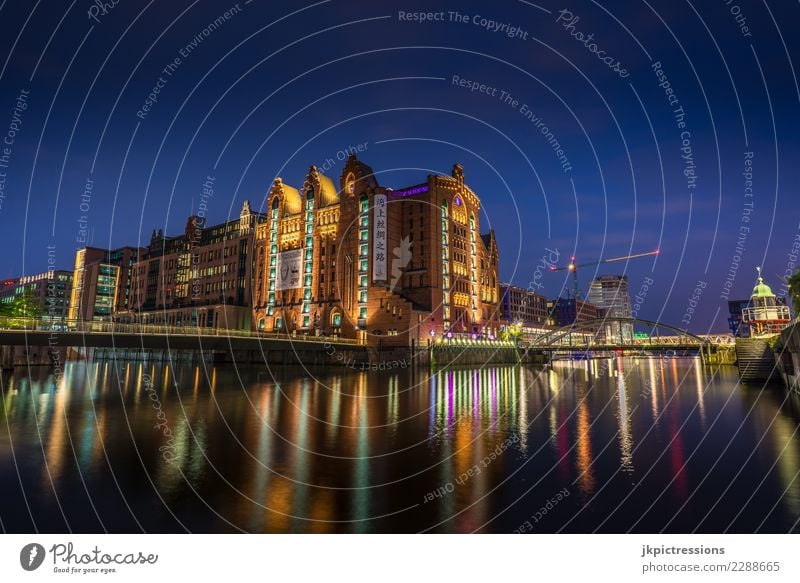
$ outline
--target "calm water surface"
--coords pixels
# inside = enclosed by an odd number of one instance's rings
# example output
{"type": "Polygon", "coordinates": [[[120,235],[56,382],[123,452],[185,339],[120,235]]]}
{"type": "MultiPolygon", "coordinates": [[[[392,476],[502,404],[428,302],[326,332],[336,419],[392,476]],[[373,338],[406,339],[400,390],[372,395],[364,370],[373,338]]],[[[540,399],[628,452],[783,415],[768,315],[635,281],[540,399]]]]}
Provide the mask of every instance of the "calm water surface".
{"type": "Polygon", "coordinates": [[[0,525],[5,532],[419,532],[597,532],[797,532],[800,518],[800,404],[779,388],[739,387],[735,367],[703,368],[697,359],[618,359],[559,363],[545,370],[517,367],[448,370],[442,372],[266,369],[155,365],[138,362],[69,363],[61,380],[44,368],[3,373],[0,409],[0,525]]]}

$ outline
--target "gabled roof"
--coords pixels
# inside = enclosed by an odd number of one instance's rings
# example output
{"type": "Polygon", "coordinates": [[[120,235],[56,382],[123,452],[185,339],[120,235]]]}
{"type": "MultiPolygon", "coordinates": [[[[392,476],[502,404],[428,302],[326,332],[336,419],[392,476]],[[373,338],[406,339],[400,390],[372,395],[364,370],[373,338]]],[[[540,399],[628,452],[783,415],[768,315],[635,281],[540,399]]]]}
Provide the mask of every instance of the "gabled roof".
{"type": "Polygon", "coordinates": [[[302,199],[298,190],[285,183],[283,183],[281,178],[276,178],[273,186],[272,193],[278,194],[283,201],[284,209],[284,215],[289,215],[298,213],[302,211],[302,199]]]}
{"type": "Polygon", "coordinates": [[[319,206],[322,207],[339,203],[338,189],[335,186],[334,182],[328,177],[320,173],[317,173],[319,181],[319,187],[320,195],[319,193],[320,202],[319,206]]]}

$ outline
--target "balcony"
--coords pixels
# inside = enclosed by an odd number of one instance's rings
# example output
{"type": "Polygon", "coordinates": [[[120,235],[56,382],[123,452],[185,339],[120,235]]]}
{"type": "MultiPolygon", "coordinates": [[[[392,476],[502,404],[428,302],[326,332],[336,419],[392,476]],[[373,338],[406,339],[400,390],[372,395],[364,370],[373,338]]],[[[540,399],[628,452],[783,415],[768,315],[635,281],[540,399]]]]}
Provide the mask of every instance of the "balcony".
{"type": "Polygon", "coordinates": [[[754,322],[765,321],[790,321],[790,314],[789,307],[784,305],[774,305],[772,306],[759,306],[744,308],[742,311],[742,321],[746,324],[750,324],[754,322]]]}

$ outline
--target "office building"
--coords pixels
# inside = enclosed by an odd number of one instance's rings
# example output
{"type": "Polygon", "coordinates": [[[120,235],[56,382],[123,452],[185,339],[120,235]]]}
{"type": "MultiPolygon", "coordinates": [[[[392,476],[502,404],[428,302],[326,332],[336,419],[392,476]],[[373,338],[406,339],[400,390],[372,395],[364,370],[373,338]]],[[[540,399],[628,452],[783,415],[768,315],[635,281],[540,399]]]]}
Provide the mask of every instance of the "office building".
{"type": "Polygon", "coordinates": [[[43,273],[4,280],[0,290],[0,302],[7,305],[13,304],[17,298],[26,295],[30,298],[33,309],[37,318],[43,320],[45,326],[62,327],[67,320],[73,276],[72,271],[62,270],[54,270],[43,273]]]}
{"type": "Polygon", "coordinates": [[[194,215],[189,217],[183,233],[175,236],[165,236],[162,230],[154,230],[149,245],[138,252],[138,259],[132,263],[130,293],[127,310],[121,310],[113,317],[116,322],[247,330],[252,328],[252,312],[253,248],[256,228],[267,219],[264,215],[252,210],[249,201],[244,201],[238,218],[207,227],[204,218],[194,215]]]}
{"type": "MultiPolygon", "coordinates": [[[[590,284],[587,300],[602,311],[602,317],[609,318],[632,318],[631,303],[628,288],[628,279],[626,275],[604,275],[596,278],[590,284]]],[[[602,326],[601,330],[607,342],[620,343],[627,343],[632,341],[634,332],[632,324],[615,322],[608,322],[602,326]]]]}
{"type": "Polygon", "coordinates": [[[138,259],[140,248],[124,247],[112,250],[106,250],[94,247],[85,247],[76,252],[68,320],[74,324],[80,321],[110,321],[113,314],[128,310],[131,297],[132,277],[133,266],[138,259]]]}

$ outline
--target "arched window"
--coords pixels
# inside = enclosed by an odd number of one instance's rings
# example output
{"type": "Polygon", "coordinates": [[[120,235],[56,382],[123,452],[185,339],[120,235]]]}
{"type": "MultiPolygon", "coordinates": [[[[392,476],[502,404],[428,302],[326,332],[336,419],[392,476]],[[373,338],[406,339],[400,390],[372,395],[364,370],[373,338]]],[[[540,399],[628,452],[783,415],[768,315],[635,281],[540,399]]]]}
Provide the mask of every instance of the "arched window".
{"type": "Polygon", "coordinates": [[[331,319],[331,325],[336,328],[341,327],[342,313],[337,311],[332,314],[331,319]]]}
{"type": "Polygon", "coordinates": [[[273,200],[271,208],[273,209],[271,210],[277,210],[279,206],[279,200],[276,196],[273,200]]]}
{"type": "Polygon", "coordinates": [[[306,193],[306,196],[307,200],[313,200],[314,198],[314,191],[313,187],[309,187],[306,193]]]}
{"type": "Polygon", "coordinates": [[[276,317],[274,323],[274,329],[275,331],[279,331],[283,329],[283,321],[282,317],[276,317]]]}

